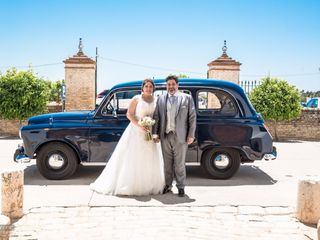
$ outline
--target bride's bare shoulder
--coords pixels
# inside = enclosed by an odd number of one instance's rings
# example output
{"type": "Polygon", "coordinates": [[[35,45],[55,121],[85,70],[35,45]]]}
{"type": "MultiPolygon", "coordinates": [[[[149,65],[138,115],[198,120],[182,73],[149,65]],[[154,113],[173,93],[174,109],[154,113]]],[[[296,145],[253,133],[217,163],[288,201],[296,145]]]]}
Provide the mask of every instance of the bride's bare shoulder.
{"type": "Polygon", "coordinates": [[[140,96],[141,95],[135,95],[135,96],[131,98],[129,105],[130,106],[134,106],[138,103],[140,96]]]}
{"type": "Polygon", "coordinates": [[[132,96],[132,100],[137,101],[141,98],[141,94],[137,94],[139,95],[135,95],[133,98],[132,96]]]}

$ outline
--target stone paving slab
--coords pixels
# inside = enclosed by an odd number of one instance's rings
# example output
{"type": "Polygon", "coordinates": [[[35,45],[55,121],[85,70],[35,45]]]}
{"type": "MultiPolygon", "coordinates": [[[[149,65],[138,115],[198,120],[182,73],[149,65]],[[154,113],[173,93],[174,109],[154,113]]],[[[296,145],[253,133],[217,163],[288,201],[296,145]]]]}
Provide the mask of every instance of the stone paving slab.
{"type": "Polygon", "coordinates": [[[42,239],[46,240],[65,239],[76,240],[87,239],[217,239],[248,240],[252,239],[259,240],[269,239],[308,240],[317,238],[317,231],[316,226],[308,226],[301,223],[294,218],[293,209],[289,207],[279,207],[282,211],[277,213],[273,207],[245,206],[157,206],[150,207],[146,206],[99,207],[82,206],[78,207],[42,207],[29,209],[23,218],[13,222],[10,236],[10,240],[21,240],[42,239]]]}

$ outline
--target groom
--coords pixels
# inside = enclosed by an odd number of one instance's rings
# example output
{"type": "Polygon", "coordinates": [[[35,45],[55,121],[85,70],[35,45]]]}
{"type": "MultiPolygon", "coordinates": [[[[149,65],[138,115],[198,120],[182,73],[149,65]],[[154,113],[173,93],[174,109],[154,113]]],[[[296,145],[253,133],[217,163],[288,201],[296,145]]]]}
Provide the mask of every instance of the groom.
{"type": "Polygon", "coordinates": [[[163,192],[164,194],[171,191],[173,179],[174,175],[176,179],[176,185],[178,189],[178,196],[183,197],[185,194],[184,190],[186,178],[185,159],[188,146],[190,144],[194,141],[196,125],[196,115],[195,108],[192,96],[178,91],[178,77],[171,75],[166,78],[166,83],[167,93],[159,97],[153,117],[156,123],[153,127],[153,137],[155,142],[161,141],[161,144],[164,161],[165,185],[163,192]]]}

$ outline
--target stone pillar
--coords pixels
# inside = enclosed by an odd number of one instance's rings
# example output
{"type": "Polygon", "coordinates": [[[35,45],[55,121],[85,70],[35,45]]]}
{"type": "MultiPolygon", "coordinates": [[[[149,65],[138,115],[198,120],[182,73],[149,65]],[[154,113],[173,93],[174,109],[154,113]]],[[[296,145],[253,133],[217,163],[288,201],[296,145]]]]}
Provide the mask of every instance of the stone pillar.
{"type": "Polygon", "coordinates": [[[8,216],[0,215],[0,239],[3,240],[8,240],[9,238],[11,227],[11,222],[10,218],[6,217],[8,216]]]}
{"type": "Polygon", "coordinates": [[[313,224],[317,224],[320,218],[320,177],[309,177],[299,180],[298,194],[297,203],[297,211],[296,215],[298,220],[304,223],[313,224]]]}
{"type": "Polygon", "coordinates": [[[209,68],[207,74],[207,78],[210,79],[224,80],[233,82],[237,84],[239,84],[239,79],[240,67],[241,63],[237,62],[227,55],[226,50],[227,52],[226,41],[224,41],[223,53],[220,57],[213,61],[208,64],[207,64],[209,68]]]}
{"type": "Polygon", "coordinates": [[[23,215],[23,196],[24,174],[24,169],[18,169],[16,170],[8,170],[2,171],[1,176],[1,195],[2,199],[1,204],[1,208],[2,214],[12,219],[21,218],[23,215]]]}
{"type": "Polygon", "coordinates": [[[91,110],[95,109],[95,90],[96,92],[95,74],[96,62],[85,55],[82,50],[82,43],[80,37],[79,49],[78,53],[72,57],[69,58],[64,61],[65,65],[65,84],[66,88],[65,101],[65,107],[66,111],[87,110],[91,110]]]}

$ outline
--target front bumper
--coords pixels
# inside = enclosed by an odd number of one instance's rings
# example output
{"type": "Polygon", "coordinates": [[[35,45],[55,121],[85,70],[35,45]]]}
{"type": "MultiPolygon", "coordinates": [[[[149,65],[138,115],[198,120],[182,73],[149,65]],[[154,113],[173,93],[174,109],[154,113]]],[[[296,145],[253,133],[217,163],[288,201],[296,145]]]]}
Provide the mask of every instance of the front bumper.
{"type": "Polygon", "coordinates": [[[27,163],[31,161],[31,159],[27,156],[25,155],[24,148],[23,144],[18,144],[18,146],[16,150],[15,151],[13,158],[14,161],[18,163],[27,163]]]}
{"type": "Polygon", "coordinates": [[[277,157],[277,152],[276,147],[273,146],[273,149],[271,153],[265,154],[263,158],[265,158],[263,159],[267,161],[270,160],[275,160],[277,157]]]}
{"type": "Polygon", "coordinates": [[[275,160],[277,156],[277,152],[276,147],[273,146],[271,152],[264,152],[266,153],[254,151],[253,149],[248,146],[242,146],[242,148],[244,151],[244,152],[250,161],[260,160],[264,159],[265,160],[275,160]]]}

